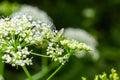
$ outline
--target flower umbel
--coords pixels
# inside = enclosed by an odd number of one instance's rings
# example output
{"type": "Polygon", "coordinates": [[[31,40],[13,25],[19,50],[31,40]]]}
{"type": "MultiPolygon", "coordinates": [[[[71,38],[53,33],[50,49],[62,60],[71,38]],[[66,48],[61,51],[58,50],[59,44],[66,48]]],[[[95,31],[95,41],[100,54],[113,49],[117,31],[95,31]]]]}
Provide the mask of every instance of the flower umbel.
{"type": "Polygon", "coordinates": [[[37,45],[35,46],[42,44],[43,44],[43,43],[45,39],[50,40],[52,40],[52,37],[56,34],[50,29],[50,25],[49,25],[38,20],[34,21],[31,16],[27,16],[23,15],[21,16],[16,16],[12,18],[5,18],[0,19],[0,49],[4,55],[3,55],[2,59],[3,59],[5,63],[8,63],[12,65],[13,66],[17,66],[32,65],[32,58],[29,58],[29,56],[32,52],[32,50],[29,51],[28,47],[32,45],[37,45]]]}
{"type": "Polygon", "coordinates": [[[65,40],[60,40],[60,42],[58,43],[49,42],[47,50],[47,55],[49,55],[54,61],[58,61],[62,64],[65,64],[66,60],[67,62],[68,60],[71,55],[75,55],[77,53],[81,53],[79,52],[83,50],[87,51],[91,50],[91,48],[85,44],[83,43],[81,43],[75,40],[71,40],[63,39],[65,40]]]}

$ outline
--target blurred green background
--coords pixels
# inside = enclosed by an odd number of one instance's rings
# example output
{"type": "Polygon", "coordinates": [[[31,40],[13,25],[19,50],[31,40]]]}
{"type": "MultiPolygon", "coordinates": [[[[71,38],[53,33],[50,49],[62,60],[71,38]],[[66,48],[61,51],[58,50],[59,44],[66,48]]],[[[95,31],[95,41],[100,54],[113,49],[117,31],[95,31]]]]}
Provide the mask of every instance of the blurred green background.
{"type": "MultiPolygon", "coordinates": [[[[89,56],[86,56],[82,58],[71,57],[70,61],[66,64],[64,66],[52,79],[53,80],[81,80],[81,77],[84,76],[88,78],[89,80],[93,80],[95,74],[99,74],[103,72],[105,72],[110,73],[110,69],[113,68],[115,68],[120,75],[120,9],[119,11],[120,5],[120,0],[5,0],[7,1],[11,4],[9,5],[2,5],[3,1],[0,1],[0,15],[3,16],[8,16],[19,8],[20,5],[25,4],[38,7],[40,9],[45,11],[53,20],[54,24],[58,30],[62,28],[72,27],[77,28],[81,28],[85,30],[91,34],[95,37],[99,44],[97,48],[99,50],[100,58],[96,61],[92,60],[89,56]],[[4,6],[8,6],[4,9],[3,8],[4,6]],[[86,9],[88,12],[85,13],[86,9]]],[[[5,80],[18,80],[16,77],[22,76],[22,69],[16,70],[8,65],[6,65],[5,72],[4,74],[5,80]]],[[[36,71],[39,70],[40,65],[39,67],[37,67],[36,71]]],[[[31,69],[29,70],[35,70],[33,69],[29,68],[31,69]]],[[[44,77],[43,80],[45,80],[44,77]]]]}

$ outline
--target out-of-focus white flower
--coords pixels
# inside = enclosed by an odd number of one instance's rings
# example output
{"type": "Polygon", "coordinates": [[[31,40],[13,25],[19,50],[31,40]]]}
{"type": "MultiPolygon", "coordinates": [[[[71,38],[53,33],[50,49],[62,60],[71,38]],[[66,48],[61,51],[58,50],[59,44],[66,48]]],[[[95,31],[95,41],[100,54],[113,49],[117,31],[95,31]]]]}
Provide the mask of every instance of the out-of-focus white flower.
{"type": "Polygon", "coordinates": [[[85,8],[83,11],[83,16],[85,16],[87,18],[94,18],[95,17],[95,13],[94,9],[90,8],[85,8]]]}
{"type": "Polygon", "coordinates": [[[74,39],[87,44],[91,46],[92,47],[93,47],[97,46],[98,42],[96,41],[94,37],[84,30],[79,28],[66,28],[64,33],[64,37],[65,36],[69,39],[74,39]]]}
{"type": "Polygon", "coordinates": [[[45,11],[41,10],[36,7],[35,7],[28,5],[22,5],[20,9],[16,12],[11,15],[11,16],[22,15],[26,15],[34,17],[32,18],[36,20],[36,19],[40,19],[39,20],[48,24],[53,24],[52,21],[52,20],[47,14],[45,11]]]}
{"type": "Polygon", "coordinates": [[[0,80],[4,80],[3,76],[1,74],[0,76],[0,80]]]}
{"type": "MultiPolygon", "coordinates": [[[[65,28],[64,36],[71,40],[74,39],[79,41],[83,43],[85,43],[91,47],[92,49],[92,50],[88,52],[92,55],[93,59],[97,60],[99,58],[99,54],[96,48],[97,44],[98,44],[94,37],[84,30],[77,28],[67,28],[66,30],[65,28]]],[[[78,57],[84,56],[82,54],[78,54],[78,57]]]]}

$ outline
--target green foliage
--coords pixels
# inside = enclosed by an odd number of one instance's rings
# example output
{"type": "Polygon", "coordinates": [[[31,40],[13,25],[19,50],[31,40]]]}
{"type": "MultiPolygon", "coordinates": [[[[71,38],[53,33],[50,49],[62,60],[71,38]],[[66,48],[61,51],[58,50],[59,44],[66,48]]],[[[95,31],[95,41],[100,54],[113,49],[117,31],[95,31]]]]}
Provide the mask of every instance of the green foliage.
{"type": "MultiPolygon", "coordinates": [[[[104,72],[103,74],[97,75],[95,76],[94,80],[119,80],[119,78],[118,74],[115,69],[111,69],[111,75],[110,73],[108,77],[107,74],[104,72]]],[[[82,80],[88,80],[84,77],[82,77],[82,80]]]]}
{"type": "Polygon", "coordinates": [[[4,18],[4,16],[8,16],[12,13],[18,10],[20,6],[18,5],[20,4],[15,3],[11,3],[7,1],[3,1],[5,2],[0,3],[0,16],[1,14],[4,18]]]}

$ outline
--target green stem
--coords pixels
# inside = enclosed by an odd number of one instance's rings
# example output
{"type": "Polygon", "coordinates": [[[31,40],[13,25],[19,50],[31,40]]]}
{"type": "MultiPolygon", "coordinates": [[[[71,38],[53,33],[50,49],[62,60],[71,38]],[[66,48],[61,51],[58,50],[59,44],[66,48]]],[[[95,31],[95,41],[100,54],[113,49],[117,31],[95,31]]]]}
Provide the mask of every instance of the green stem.
{"type": "Polygon", "coordinates": [[[0,75],[3,76],[4,64],[5,63],[3,63],[1,58],[3,54],[1,52],[0,57],[0,75]]]}
{"type": "Polygon", "coordinates": [[[41,68],[42,66],[42,70],[46,65],[47,67],[47,59],[49,58],[41,57],[42,64],[41,68]]]}
{"type": "Polygon", "coordinates": [[[30,53],[37,56],[45,57],[50,58],[52,57],[40,54],[34,53],[30,53]]]}
{"type": "Polygon", "coordinates": [[[33,80],[32,77],[29,72],[25,66],[22,67],[25,73],[29,79],[29,80],[33,80]]]}
{"type": "MultiPolygon", "coordinates": [[[[40,80],[51,71],[59,65],[60,64],[55,62],[53,63],[52,63],[48,66],[46,66],[40,71],[32,76],[33,80],[40,80]]],[[[24,80],[29,80],[27,79],[26,79],[24,80]]]]}
{"type": "Polygon", "coordinates": [[[49,80],[60,70],[63,65],[60,65],[50,76],[46,79],[49,80]]]}
{"type": "MultiPolygon", "coordinates": [[[[42,70],[46,65],[47,67],[48,59],[49,58],[42,57],[41,56],[42,64],[42,70]]],[[[46,53],[45,51],[47,50],[43,49],[41,53],[46,53]]],[[[45,54],[41,54],[43,55],[45,54]]]]}

